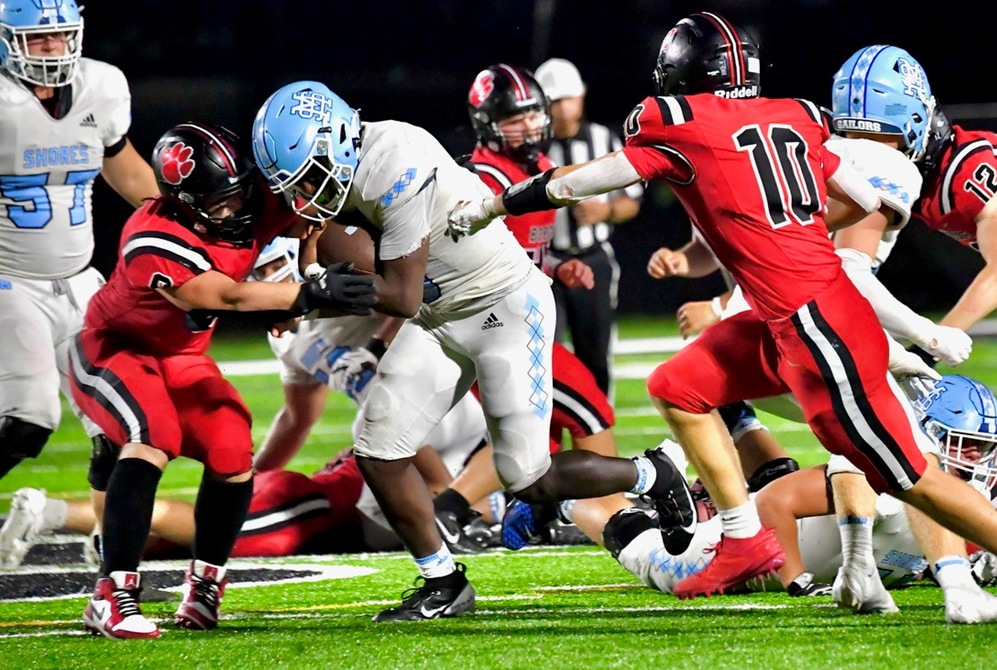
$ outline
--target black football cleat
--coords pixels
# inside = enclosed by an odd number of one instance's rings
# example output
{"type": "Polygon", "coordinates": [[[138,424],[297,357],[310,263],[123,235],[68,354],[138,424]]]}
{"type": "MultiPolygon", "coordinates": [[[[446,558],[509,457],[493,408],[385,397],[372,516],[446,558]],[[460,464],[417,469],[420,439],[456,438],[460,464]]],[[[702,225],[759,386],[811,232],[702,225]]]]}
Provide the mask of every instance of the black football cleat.
{"type": "Polygon", "coordinates": [[[654,465],[657,472],[655,482],[646,496],[651,498],[658,516],[664,547],[669,554],[676,556],[686,551],[691,543],[698,525],[698,517],[696,504],[685,476],[662,449],[645,450],[645,455],[654,465]]]}
{"type": "MultiPolygon", "coordinates": [[[[471,523],[462,525],[456,514],[447,510],[440,510],[435,513],[437,527],[443,540],[452,553],[459,554],[477,553],[483,551],[486,547],[478,533],[473,534],[469,532],[471,523]]],[[[476,511],[476,518],[481,516],[476,511]]]]}
{"type": "Polygon", "coordinates": [[[475,590],[465,576],[466,566],[457,562],[457,572],[442,578],[426,580],[420,577],[416,579],[416,584],[422,581],[421,585],[407,591],[402,596],[403,600],[400,606],[382,611],[373,618],[374,622],[416,621],[454,617],[473,612],[475,608],[475,590]]]}

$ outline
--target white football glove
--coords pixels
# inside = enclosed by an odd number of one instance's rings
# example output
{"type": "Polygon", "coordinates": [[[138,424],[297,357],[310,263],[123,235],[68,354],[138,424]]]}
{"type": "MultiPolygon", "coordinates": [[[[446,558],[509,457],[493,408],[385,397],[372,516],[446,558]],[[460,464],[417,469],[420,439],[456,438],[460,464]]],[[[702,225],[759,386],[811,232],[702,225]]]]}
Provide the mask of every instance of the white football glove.
{"type": "Polygon", "coordinates": [[[456,242],[462,236],[475,234],[486,226],[497,215],[494,209],[494,196],[478,201],[459,201],[448,214],[448,227],[451,238],[456,242]]]}
{"type": "Polygon", "coordinates": [[[376,373],[378,358],[365,348],[360,347],[343,354],[333,364],[330,377],[330,388],[343,391],[353,399],[362,404],[366,394],[365,392],[369,383],[376,373]]]}
{"type": "Polygon", "coordinates": [[[949,366],[956,366],[966,361],[972,350],[972,338],[960,329],[936,324],[920,341],[914,343],[949,366]]]}

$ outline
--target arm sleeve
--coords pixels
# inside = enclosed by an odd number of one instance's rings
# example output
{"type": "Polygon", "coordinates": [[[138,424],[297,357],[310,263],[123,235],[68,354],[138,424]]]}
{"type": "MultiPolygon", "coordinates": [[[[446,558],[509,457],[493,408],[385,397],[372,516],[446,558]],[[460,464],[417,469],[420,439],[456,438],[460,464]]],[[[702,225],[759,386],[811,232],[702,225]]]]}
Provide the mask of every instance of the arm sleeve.
{"type": "Polygon", "coordinates": [[[881,205],[881,201],[878,190],[871,185],[848,161],[843,161],[832,152],[825,148],[823,152],[827,158],[825,166],[830,163],[836,163],[836,168],[830,171],[825,167],[825,174],[832,178],[844,192],[868,213],[878,210],[881,205]]]}
{"type": "MultiPolygon", "coordinates": [[[[616,191],[610,194],[610,198],[617,198],[625,196],[637,200],[642,198],[644,190],[641,182],[637,182],[621,190],[616,191]]],[[[617,134],[611,134],[610,147],[611,145],[611,151],[615,152],[622,151],[623,145],[617,134]]]]}
{"type": "Polygon", "coordinates": [[[562,177],[551,180],[546,186],[547,193],[552,203],[563,205],[577,202],[586,198],[608,192],[631,185],[641,180],[641,176],[625,155],[621,153],[613,156],[598,159],[562,177]]]}
{"type": "Polygon", "coordinates": [[[883,328],[893,337],[917,343],[924,342],[934,325],[932,321],[916,313],[893,296],[887,288],[872,274],[871,259],[865,254],[853,249],[839,249],[835,252],[842,260],[842,266],[848,276],[859,291],[871,304],[883,328]]]}

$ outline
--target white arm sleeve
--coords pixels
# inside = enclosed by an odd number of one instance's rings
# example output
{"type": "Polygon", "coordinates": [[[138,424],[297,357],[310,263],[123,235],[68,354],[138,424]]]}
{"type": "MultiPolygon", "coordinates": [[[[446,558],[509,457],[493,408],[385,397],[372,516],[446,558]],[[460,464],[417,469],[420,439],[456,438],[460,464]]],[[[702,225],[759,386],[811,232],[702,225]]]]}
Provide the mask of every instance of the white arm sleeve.
{"type": "Polygon", "coordinates": [[[871,304],[883,328],[893,337],[919,344],[931,339],[934,323],[928,319],[916,313],[893,296],[872,272],[872,260],[865,254],[853,249],[843,248],[835,251],[842,260],[842,266],[848,276],[859,291],[871,304]]]}
{"type": "Polygon", "coordinates": [[[597,160],[562,177],[551,180],[546,187],[546,192],[552,204],[563,206],[576,203],[586,198],[629,186],[642,180],[641,176],[622,152],[597,160]]]}
{"type": "Polygon", "coordinates": [[[831,177],[840,188],[869,214],[878,210],[882,204],[878,190],[847,160],[841,160],[839,167],[831,177]]]}

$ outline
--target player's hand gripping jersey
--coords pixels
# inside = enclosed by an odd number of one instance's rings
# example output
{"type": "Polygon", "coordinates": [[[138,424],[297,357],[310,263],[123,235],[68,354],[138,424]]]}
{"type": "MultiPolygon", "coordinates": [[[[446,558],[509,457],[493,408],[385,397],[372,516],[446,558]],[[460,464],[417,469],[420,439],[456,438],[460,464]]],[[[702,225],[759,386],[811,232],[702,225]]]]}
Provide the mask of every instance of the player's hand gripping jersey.
{"type": "Polygon", "coordinates": [[[91,299],[85,322],[87,328],[114,332],[134,351],[160,356],[205,353],[215,322],[197,323],[183,310],[154,289],[178,286],[207,271],[217,271],[239,282],[249,275],[261,250],[292,223],[295,215],[285,207],[281,199],[264,190],[265,209],[251,245],[243,246],[199,236],[173,218],[168,205],[158,198],[147,203],[132,215],[122,231],[118,263],[108,283],[91,299]]]}
{"type": "Polygon", "coordinates": [[[359,211],[376,230],[374,234],[379,262],[397,259],[415,252],[428,235],[430,243],[426,277],[439,291],[440,296],[423,307],[441,318],[457,318],[473,314],[493,305],[525,283],[530,274],[530,262],[513,236],[501,222],[496,222],[473,237],[457,243],[448,235],[447,214],[458,201],[486,197],[490,192],[477,176],[455,164],[436,139],[423,129],[397,121],[363,123],[362,140],[363,158],[358,167],[343,213],[346,219],[351,210],[359,211]]]}
{"type": "MultiPolygon", "coordinates": [[[[519,243],[538,267],[544,270],[544,260],[546,252],[553,237],[556,213],[553,209],[516,216],[508,215],[504,217],[505,224],[512,232],[519,243]]],[[[532,174],[528,173],[522,166],[507,156],[478,145],[470,157],[480,178],[494,193],[499,194],[509,187],[530,178],[532,174]]],[[[546,155],[541,154],[537,163],[538,171],[542,172],[554,167],[546,155]]]]}
{"type": "Polygon", "coordinates": [[[967,246],[976,249],[976,218],[987,203],[997,195],[997,134],[984,131],[969,131],[953,125],[954,141],[945,150],[938,168],[927,182],[915,213],[931,228],[946,234],[967,246]]]}
{"type": "Polygon", "coordinates": [[[823,146],[830,132],[817,107],[808,101],[785,99],[730,100],[708,94],[648,98],[635,107],[625,123],[626,144],[624,154],[643,179],[666,178],[716,256],[744,288],[748,301],[764,320],[786,318],[829,286],[842,271],[822,218],[827,180],[836,170],[841,160],[823,146]],[[764,123],[748,122],[744,119],[765,119],[764,123]],[[709,175],[703,183],[696,183],[701,175],[709,175]]]}
{"type": "Polygon", "coordinates": [[[81,58],[77,77],[71,85],[72,105],[64,117],[56,119],[45,110],[33,91],[5,76],[0,76],[0,183],[0,274],[36,279],[58,279],[77,274],[89,265],[94,245],[91,198],[94,179],[101,170],[106,149],[115,150],[123,143],[130,124],[130,92],[121,70],[105,63],[81,58]]]}

